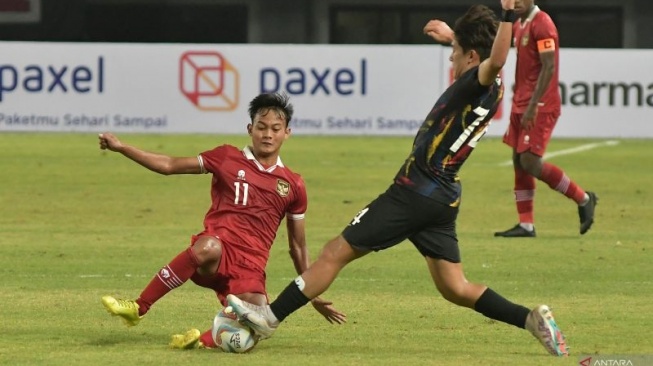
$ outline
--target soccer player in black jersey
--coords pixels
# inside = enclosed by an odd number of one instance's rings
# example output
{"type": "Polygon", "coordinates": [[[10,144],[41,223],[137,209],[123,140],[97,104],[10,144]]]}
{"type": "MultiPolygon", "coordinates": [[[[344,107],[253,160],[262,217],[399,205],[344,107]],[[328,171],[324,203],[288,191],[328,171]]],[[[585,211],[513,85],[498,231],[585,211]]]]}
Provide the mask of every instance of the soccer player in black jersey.
{"type": "MultiPolygon", "coordinates": [[[[256,306],[229,295],[226,300],[243,322],[247,324],[262,338],[270,337],[280,323],[289,315],[325,291],[335,279],[340,270],[350,262],[371,252],[387,249],[408,239],[425,258],[431,276],[438,290],[444,298],[455,304],[470,308],[490,318],[529,330],[544,346],[551,355],[568,355],[563,335],[558,328],[547,305],[539,305],[532,310],[507,300],[484,285],[468,282],[463,272],[455,227],[460,202],[461,188],[457,173],[483,135],[503,96],[503,83],[497,76],[506,61],[511,42],[515,0],[500,0],[504,11],[500,22],[488,7],[481,5],[472,6],[455,24],[451,58],[455,81],[437,100],[415,137],[412,151],[396,175],[393,184],[382,194],[356,215],[342,233],[325,245],[318,259],[304,272],[286,287],[275,301],[268,306],[256,306]]],[[[442,21],[432,20],[424,27],[424,32],[436,40],[440,40],[442,21]]]]}

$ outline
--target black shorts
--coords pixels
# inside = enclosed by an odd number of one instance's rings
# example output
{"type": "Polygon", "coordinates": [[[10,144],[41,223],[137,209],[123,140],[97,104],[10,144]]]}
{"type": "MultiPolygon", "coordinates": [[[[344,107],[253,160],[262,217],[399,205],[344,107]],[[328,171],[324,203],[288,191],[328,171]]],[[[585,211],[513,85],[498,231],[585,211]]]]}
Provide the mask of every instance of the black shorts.
{"type": "Polygon", "coordinates": [[[380,251],[391,247],[407,239],[411,241],[423,256],[450,261],[457,264],[461,261],[455,225],[459,207],[451,207],[419,194],[405,187],[393,184],[382,194],[357,214],[346,228],[342,232],[343,237],[356,249],[370,251],[380,251]]]}

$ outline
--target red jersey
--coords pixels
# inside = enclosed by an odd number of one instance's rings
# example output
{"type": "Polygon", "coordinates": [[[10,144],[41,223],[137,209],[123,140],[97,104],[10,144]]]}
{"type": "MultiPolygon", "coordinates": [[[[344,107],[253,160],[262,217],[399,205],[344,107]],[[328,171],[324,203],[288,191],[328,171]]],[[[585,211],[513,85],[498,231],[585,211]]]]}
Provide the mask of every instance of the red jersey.
{"type": "Polygon", "coordinates": [[[268,168],[263,167],[255,158],[249,147],[245,147],[242,151],[231,145],[223,145],[199,154],[198,159],[203,171],[212,173],[211,194],[212,203],[204,219],[204,230],[200,235],[215,235],[230,246],[238,249],[254,267],[264,271],[268,260],[270,250],[281,222],[286,215],[289,220],[303,220],[307,205],[307,196],[304,182],[300,176],[284,166],[279,157],[276,164],[268,168]]]}
{"type": "Polygon", "coordinates": [[[523,24],[521,18],[513,24],[514,43],[517,54],[515,80],[512,108],[512,113],[524,113],[530,101],[537,84],[538,77],[542,67],[540,59],[540,52],[555,52],[555,69],[549,85],[539,102],[538,112],[560,112],[561,106],[561,101],[558,83],[559,79],[559,39],[556,27],[549,15],[535,6],[523,24]]]}

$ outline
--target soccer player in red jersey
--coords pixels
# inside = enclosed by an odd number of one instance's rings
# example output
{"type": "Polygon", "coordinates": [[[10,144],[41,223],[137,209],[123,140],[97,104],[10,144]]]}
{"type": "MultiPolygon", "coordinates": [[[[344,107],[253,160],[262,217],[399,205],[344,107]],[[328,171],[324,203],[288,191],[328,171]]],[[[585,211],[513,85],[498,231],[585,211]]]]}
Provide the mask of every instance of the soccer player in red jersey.
{"type": "MultiPolygon", "coordinates": [[[[289,122],[292,118],[293,108],[286,95],[269,93],[256,96],[249,105],[250,122],[246,127],[252,143],[241,150],[231,145],[221,145],[192,157],[174,157],[145,151],[123,143],[111,133],[99,134],[100,149],[117,152],[150,170],[164,175],[179,174],[212,174],[211,191],[211,204],[205,216],[203,232],[192,236],[190,247],[182,251],[158,272],[136,300],[123,300],[108,296],[102,297],[102,303],[110,313],[121,317],[129,327],[136,325],[155,302],[172,290],[190,280],[200,286],[214,290],[220,302],[226,306],[226,294],[235,294],[246,301],[261,305],[267,304],[268,300],[265,285],[265,269],[278,228],[285,216],[291,257],[298,274],[309,266],[309,257],[306,245],[304,215],[307,208],[307,196],[303,179],[284,165],[279,156],[281,146],[290,135],[289,122]]],[[[190,330],[185,337],[174,336],[171,346],[180,348],[215,347],[210,330],[202,334],[197,330],[190,330]]],[[[346,320],[345,315],[333,308],[330,302],[318,299],[311,303],[330,323],[341,323],[346,320]]]]}
{"type": "Polygon", "coordinates": [[[424,258],[431,278],[440,294],[451,303],[471,309],[487,317],[528,331],[535,336],[551,355],[564,356],[569,354],[564,337],[547,305],[539,305],[533,309],[511,302],[485,285],[468,281],[463,271],[456,229],[456,222],[461,202],[462,188],[458,173],[483,136],[503,97],[504,85],[498,75],[505,63],[510,49],[515,0],[500,0],[504,13],[500,22],[493,11],[484,5],[473,6],[456,21],[453,31],[440,20],[432,20],[424,27],[424,33],[441,42],[445,40],[453,46],[450,58],[455,80],[436,101],[416,135],[409,155],[398,171],[391,186],[357,214],[342,232],[325,245],[318,259],[303,273],[292,281],[270,305],[251,304],[233,295],[227,295],[227,301],[242,322],[247,323],[260,337],[270,337],[285,318],[328,289],[342,269],[354,260],[376,251],[386,250],[408,239],[424,258]]]}
{"type": "Polygon", "coordinates": [[[519,216],[519,223],[506,231],[496,232],[494,236],[505,237],[535,237],[534,216],[534,202],[536,179],[540,180],[549,186],[577,203],[580,222],[580,234],[585,234],[594,222],[594,212],[598,199],[595,193],[584,190],[558,167],[542,159],[561,111],[561,101],[558,82],[559,68],[559,43],[557,29],[550,16],[534,4],[534,0],[515,0],[515,11],[520,18],[513,24],[514,44],[517,54],[514,92],[509,125],[502,141],[513,148],[512,156],[514,171],[514,195],[519,216]]]}

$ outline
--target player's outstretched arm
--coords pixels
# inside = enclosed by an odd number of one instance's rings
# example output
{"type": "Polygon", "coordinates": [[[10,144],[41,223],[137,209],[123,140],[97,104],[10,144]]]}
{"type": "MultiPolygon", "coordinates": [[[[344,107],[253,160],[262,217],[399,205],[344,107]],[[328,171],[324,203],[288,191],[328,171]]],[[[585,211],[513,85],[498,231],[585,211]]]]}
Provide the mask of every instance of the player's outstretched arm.
{"type": "MultiPolygon", "coordinates": [[[[479,83],[482,85],[491,85],[494,81],[506,62],[511,45],[512,37],[512,21],[508,19],[501,19],[494,41],[490,55],[488,58],[481,62],[478,73],[479,83]]],[[[505,12],[510,11],[514,12],[514,4],[515,0],[501,0],[502,8],[505,12]]]]}
{"type": "Polygon", "coordinates": [[[144,167],[150,170],[164,175],[179,174],[202,174],[200,165],[197,157],[173,157],[162,154],[147,152],[133,146],[122,143],[115,135],[105,132],[98,135],[100,149],[117,152],[134,161],[144,167]]]}

